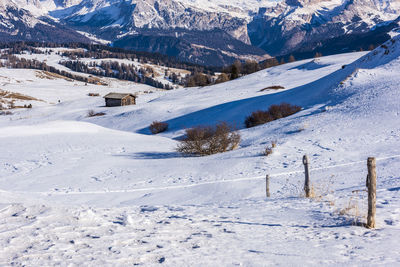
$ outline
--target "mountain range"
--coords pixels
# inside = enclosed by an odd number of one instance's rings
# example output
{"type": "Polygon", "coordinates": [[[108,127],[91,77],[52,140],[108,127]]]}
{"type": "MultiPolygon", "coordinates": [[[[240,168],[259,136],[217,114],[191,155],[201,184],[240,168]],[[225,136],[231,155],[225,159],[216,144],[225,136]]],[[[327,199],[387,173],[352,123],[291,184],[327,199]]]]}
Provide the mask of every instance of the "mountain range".
{"type": "Polygon", "coordinates": [[[380,44],[396,34],[399,27],[400,18],[400,0],[268,0],[240,0],[236,1],[220,0],[88,0],[0,0],[0,40],[4,42],[20,40],[28,41],[65,42],[99,42],[134,50],[161,53],[176,57],[181,60],[206,65],[220,66],[232,63],[236,59],[251,59],[260,61],[273,56],[294,55],[298,57],[307,57],[317,52],[329,54],[365,49],[372,45],[380,44]]]}

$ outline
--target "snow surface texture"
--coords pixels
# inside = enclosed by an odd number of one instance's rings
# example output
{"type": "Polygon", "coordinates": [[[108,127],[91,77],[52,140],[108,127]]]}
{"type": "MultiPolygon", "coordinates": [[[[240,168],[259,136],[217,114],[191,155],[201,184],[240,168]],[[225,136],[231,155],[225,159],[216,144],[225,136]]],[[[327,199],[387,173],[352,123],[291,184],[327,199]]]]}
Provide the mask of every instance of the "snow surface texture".
{"type": "MultiPolygon", "coordinates": [[[[36,76],[34,71],[0,69],[1,88],[43,99],[42,104],[29,109],[12,110],[13,115],[0,116],[0,206],[0,265],[128,265],[136,264],[155,265],[160,263],[168,265],[243,265],[247,266],[284,265],[399,265],[400,251],[397,246],[400,235],[400,118],[399,93],[400,37],[395,39],[369,53],[346,54],[296,62],[264,70],[230,82],[204,88],[183,88],[167,92],[163,91],[140,95],[136,106],[105,108],[103,98],[86,96],[88,91],[106,93],[111,87],[89,85],[87,90],[82,83],[63,80],[45,80],[36,76]],[[204,157],[183,157],[174,151],[185,126],[212,124],[222,120],[235,124],[242,136],[240,147],[235,151],[204,157]],[[377,230],[369,230],[356,225],[365,221],[366,205],[365,181],[367,156],[376,156],[378,173],[377,230]],[[257,127],[245,129],[243,123],[245,117],[257,109],[267,109],[270,104],[284,102],[301,105],[304,109],[295,115],[257,127]],[[316,197],[310,201],[302,197],[303,167],[300,158],[308,153],[311,163],[311,177],[316,197]],[[167,132],[155,136],[149,134],[147,127],[154,120],[168,121],[170,127],[167,132]],[[271,174],[271,198],[265,199],[264,176],[271,174]],[[278,142],[272,155],[265,157],[261,153],[273,140],[278,142]],[[100,117],[86,117],[88,109],[107,113],[100,117]],[[282,85],[286,90],[260,90],[273,85],[282,85]],[[63,98],[60,104],[46,104],[58,98],[63,98]]],[[[112,91],[136,92],[144,89],[142,85],[116,82],[112,91]]]]}

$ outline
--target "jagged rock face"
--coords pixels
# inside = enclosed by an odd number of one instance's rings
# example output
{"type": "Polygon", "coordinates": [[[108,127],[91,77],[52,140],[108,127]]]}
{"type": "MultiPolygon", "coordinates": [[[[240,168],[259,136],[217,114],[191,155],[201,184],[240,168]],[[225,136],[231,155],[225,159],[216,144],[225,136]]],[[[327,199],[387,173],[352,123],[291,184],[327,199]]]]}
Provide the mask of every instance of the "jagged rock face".
{"type": "Polygon", "coordinates": [[[400,1],[356,0],[335,1],[340,4],[335,5],[329,10],[317,8],[321,6],[332,4],[327,1],[303,0],[286,0],[286,2],[279,4],[274,8],[260,9],[258,14],[254,18],[248,25],[250,37],[252,44],[264,49],[273,55],[286,54],[306,48],[313,44],[317,45],[323,41],[350,34],[361,34],[371,30],[372,27],[396,19],[399,15],[400,7],[395,4],[400,1]],[[307,10],[315,10],[313,13],[307,10]]]}
{"type": "MultiPolygon", "coordinates": [[[[377,27],[379,33],[387,32],[398,26],[397,19],[400,13],[400,0],[239,0],[235,1],[219,0],[206,1],[202,0],[1,0],[0,5],[16,3],[13,7],[30,19],[18,21],[29,27],[46,17],[48,21],[55,19],[67,27],[93,34],[98,37],[134,49],[146,49],[139,42],[146,41],[149,45],[145,51],[153,52],[176,53],[181,59],[197,62],[205,62],[210,59],[219,58],[221,64],[228,63],[236,58],[264,58],[269,54],[274,56],[311,50],[330,44],[330,40],[336,40],[336,47],[351,50],[353,41],[347,41],[356,36],[362,36],[358,39],[368,41],[367,36],[371,36],[371,30],[377,27]],[[211,38],[223,38],[217,41],[211,38]],[[196,35],[202,38],[192,38],[196,35]],[[166,42],[161,45],[156,42],[166,42]],[[22,11],[22,5],[26,10],[22,11]],[[179,53],[175,47],[179,47],[179,53]],[[343,41],[338,40],[342,37],[343,41]]],[[[13,24],[4,12],[0,12],[3,18],[1,27],[6,28],[13,24]]],[[[388,38],[388,35],[379,35],[377,42],[388,38]]]]}
{"type": "Polygon", "coordinates": [[[250,40],[247,31],[247,22],[245,19],[232,17],[227,13],[222,14],[217,12],[211,12],[186,6],[179,2],[171,0],[151,0],[117,1],[112,0],[110,1],[83,1],[69,10],[57,10],[49,13],[53,16],[65,22],[66,24],[87,29],[89,28],[92,32],[102,35],[103,38],[112,40],[117,36],[111,36],[107,28],[113,27],[119,30],[114,32],[118,35],[142,29],[172,29],[177,28],[198,31],[207,31],[217,29],[221,29],[228,33],[235,38],[249,44],[250,40]],[[103,35],[100,28],[105,28],[108,35],[103,35]]]}

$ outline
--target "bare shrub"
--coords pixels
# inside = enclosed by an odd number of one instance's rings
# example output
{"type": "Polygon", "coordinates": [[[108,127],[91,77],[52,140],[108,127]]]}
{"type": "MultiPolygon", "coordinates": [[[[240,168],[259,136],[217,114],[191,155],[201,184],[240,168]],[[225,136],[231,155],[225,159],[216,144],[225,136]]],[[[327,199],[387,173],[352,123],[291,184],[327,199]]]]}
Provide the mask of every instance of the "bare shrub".
{"type": "Polygon", "coordinates": [[[365,195],[359,190],[354,190],[356,191],[352,191],[352,195],[349,200],[347,204],[343,203],[341,204],[342,208],[339,208],[336,212],[341,216],[347,217],[350,221],[351,221],[352,225],[360,225],[364,226],[366,225],[362,222],[367,220],[367,213],[364,211],[367,210],[366,203],[365,195]]]}
{"type": "Polygon", "coordinates": [[[106,114],[103,112],[96,112],[93,110],[89,110],[87,114],[87,117],[89,117],[102,116],[106,114]]]}
{"type": "Polygon", "coordinates": [[[164,122],[154,121],[153,122],[149,127],[150,130],[152,134],[155,134],[163,132],[167,130],[168,128],[168,123],[164,122]]]}
{"type": "Polygon", "coordinates": [[[100,96],[100,94],[98,93],[88,93],[88,96],[95,97],[100,96]]]}
{"type": "Polygon", "coordinates": [[[246,127],[248,128],[263,124],[267,123],[274,120],[274,119],[271,114],[267,111],[263,111],[260,110],[253,112],[251,115],[246,118],[245,123],[246,127]]]}
{"type": "Polygon", "coordinates": [[[241,139],[240,134],[234,131],[232,127],[225,122],[221,122],[215,126],[197,126],[193,128],[186,129],[186,135],[177,147],[177,151],[182,153],[189,154],[193,154],[202,156],[225,152],[232,150],[237,148],[239,144],[241,139]]]}
{"type": "Polygon", "coordinates": [[[271,144],[271,146],[267,146],[263,152],[264,157],[265,156],[268,156],[272,154],[273,153],[273,149],[276,148],[277,144],[277,142],[276,141],[272,141],[271,144]]]}
{"type": "Polygon", "coordinates": [[[269,146],[267,146],[264,152],[264,156],[268,156],[272,154],[273,152],[273,148],[269,146]]]}
{"type": "Polygon", "coordinates": [[[272,141],[271,143],[271,147],[274,148],[276,148],[277,144],[277,141],[272,141]]]}
{"type": "Polygon", "coordinates": [[[301,107],[294,105],[293,105],[286,103],[282,103],[279,105],[271,105],[269,109],[266,111],[261,111],[261,110],[253,112],[251,115],[246,118],[245,123],[246,127],[248,128],[267,123],[271,121],[286,117],[296,113],[301,110],[301,107]]]}
{"type": "Polygon", "coordinates": [[[0,111],[0,115],[12,115],[13,113],[9,111],[0,111]]]}

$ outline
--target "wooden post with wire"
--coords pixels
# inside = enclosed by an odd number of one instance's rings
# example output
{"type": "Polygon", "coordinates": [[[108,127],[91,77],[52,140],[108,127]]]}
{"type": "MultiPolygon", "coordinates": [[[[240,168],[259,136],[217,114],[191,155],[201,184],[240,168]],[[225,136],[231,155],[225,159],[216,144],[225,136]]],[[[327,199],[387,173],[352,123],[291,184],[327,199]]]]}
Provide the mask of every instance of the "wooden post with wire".
{"type": "Polygon", "coordinates": [[[303,158],[303,162],[305,170],[305,181],[304,188],[306,197],[309,198],[310,196],[310,183],[309,166],[309,161],[307,155],[304,155],[303,158]]]}
{"type": "Polygon", "coordinates": [[[270,187],[269,189],[270,182],[270,178],[268,174],[266,176],[266,197],[268,197],[269,199],[270,195],[270,187]]]}
{"type": "Polygon", "coordinates": [[[366,185],[368,189],[368,212],[366,228],[375,228],[376,224],[375,222],[376,212],[376,182],[377,178],[376,171],[376,159],[373,157],[369,157],[367,161],[368,171],[367,179],[366,181],[366,185]]]}

